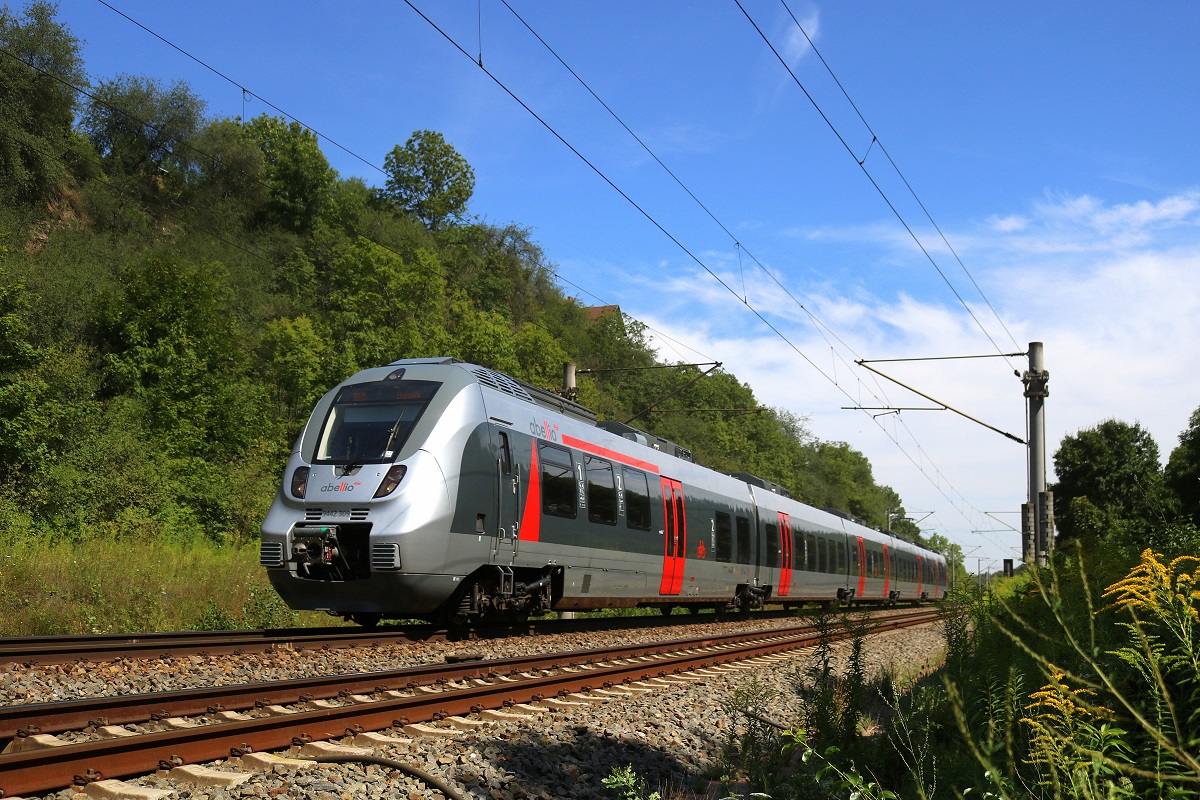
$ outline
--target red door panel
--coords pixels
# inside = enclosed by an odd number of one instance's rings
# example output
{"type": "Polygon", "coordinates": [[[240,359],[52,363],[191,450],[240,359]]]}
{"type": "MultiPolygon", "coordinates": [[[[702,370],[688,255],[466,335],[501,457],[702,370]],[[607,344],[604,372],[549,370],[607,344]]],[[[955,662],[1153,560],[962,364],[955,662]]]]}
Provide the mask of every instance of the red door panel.
{"type": "Polygon", "coordinates": [[[793,538],[788,514],[779,511],[778,515],[779,531],[782,553],[782,557],[779,586],[778,596],[786,596],[790,594],[793,566],[793,538]]]}
{"type": "Polygon", "coordinates": [[[664,512],[664,553],[663,570],[660,586],[660,595],[677,595],[681,593],[685,565],[686,543],[686,516],[682,486],[679,481],[661,477],[664,512]]]}

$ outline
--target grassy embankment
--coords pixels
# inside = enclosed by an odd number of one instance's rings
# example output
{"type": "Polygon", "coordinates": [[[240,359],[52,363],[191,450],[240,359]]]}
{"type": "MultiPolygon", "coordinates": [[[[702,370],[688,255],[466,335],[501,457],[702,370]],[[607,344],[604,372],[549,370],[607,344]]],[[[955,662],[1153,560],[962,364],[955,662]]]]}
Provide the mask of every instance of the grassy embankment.
{"type": "Polygon", "coordinates": [[[55,542],[28,537],[8,544],[0,563],[0,635],[83,634],[201,629],[253,628],[335,624],[337,620],[324,614],[292,612],[281,602],[258,565],[258,544],[218,545],[204,540],[183,544],[167,541],[90,540],[81,543],[55,542]]]}

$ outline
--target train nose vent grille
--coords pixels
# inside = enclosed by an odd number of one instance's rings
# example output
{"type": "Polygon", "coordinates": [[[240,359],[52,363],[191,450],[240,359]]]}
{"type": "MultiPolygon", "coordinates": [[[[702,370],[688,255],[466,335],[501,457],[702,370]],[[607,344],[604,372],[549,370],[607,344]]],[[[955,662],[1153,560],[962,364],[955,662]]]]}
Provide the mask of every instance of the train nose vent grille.
{"type": "Polygon", "coordinates": [[[529,402],[535,402],[532,396],[518,383],[508,376],[480,367],[472,370],[481,384],[529,402]]]}
{"type": "Polygon", "coordinates": [[[260,566],[267,567],[281,567],[284,563],[283,552],[284,554],[284,547],[282,542],[261,542],[260,547],[260,566]]]}
{"type": "MultiPolygon", "coordinates": [[[[336,512],[328,512],[325,509],[309,507],[305,509],[305,522],[312,522],[321,521],[326,518],[327,512],[334,521],[339,517],[345,519],[346,511],[336,512]]],[[[364,521],[368,519],[370,508],[353,508],[349,510],[349,521],[364,521]]]]}
{"type": "Polygon", "coordinates": [[[371,548],[371,568],[377,570],[394,570],[401,568],[399,546],[394,543],[374,543],[371,548]]]}

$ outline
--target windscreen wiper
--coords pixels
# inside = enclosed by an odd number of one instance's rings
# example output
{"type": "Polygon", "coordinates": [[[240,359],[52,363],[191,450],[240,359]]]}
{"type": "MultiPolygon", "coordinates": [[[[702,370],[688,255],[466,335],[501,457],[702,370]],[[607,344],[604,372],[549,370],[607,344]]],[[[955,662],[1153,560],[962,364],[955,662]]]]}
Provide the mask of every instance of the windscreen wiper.
{"type": "MultiPolygon", "coordinates": [[[[341,474],[345,475],[365,465],[367,455],[372,449],[368,447],[364,447],[341,468],[341,474]]],[[[379,453],[383,455],[389,452],[398,435],[401,426],[403,422],[403,415],[401,415],[389,430],[388,436],[382,449],[379,453]]]]}

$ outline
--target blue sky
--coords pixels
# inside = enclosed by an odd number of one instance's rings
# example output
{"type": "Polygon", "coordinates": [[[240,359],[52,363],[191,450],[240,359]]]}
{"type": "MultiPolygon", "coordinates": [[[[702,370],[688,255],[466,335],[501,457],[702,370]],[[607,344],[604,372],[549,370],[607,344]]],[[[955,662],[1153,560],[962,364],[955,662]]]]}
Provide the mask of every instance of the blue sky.
{"type": "MultiPolygon", "coordinates": [[[[613,303],[653,328],[664,360],[720,360],[766,403],[806,416],[814,436],[848,442],[871,458],[877,480],[898,490],[914,518],[963,545],[971,568],[1018,554],[1017,513],[1027,489],[1024,448],[948,412],[905,412],[877,417],[843,405],[928,405],[852,363],[864,359],[1010,353],[1042,340],[1051,377],[1046,420],[1051,455],[1062,437],[1111,417],[1141,424],[1154,436],[1165,460],[1200,400],[1200,182],[1197,153],[1200,7],[1188,2],[1128,3],[780,2],[543,2],[487,0],[412,1],[469,55],[464,55],[407,4],[373,2],[162,2],[110,0],[112,6],[232,79],[221,78],[95,0],[65,0],[59,15],[83,41],[92,81],[127,73],[188,82],[216,116],[255,116],[276,106],[325,137],[324,151],[341,174],[380,184],[383,155],[418,129],[440,130],[477,173],[471,212],[489,222],[526,225],[567,282],[563,289],[589,303],[613,303]],[[531,27],[652,151],[652,157],[529,31],[531,27]],[[478,67],[483,66],[595,167],[590,167],[478,67]],[[803,36],[806,32],[867,123],[863,123],[803,36]],[[906,186],[906,179],[952,247],[952,254],[906,186]],[[654,159],[659,158],[704,205],[698,205],[654,159]]],[[[1002,430],[1024,437],[1023,357],[878,365],[883,371],[1002,430]]]]}

